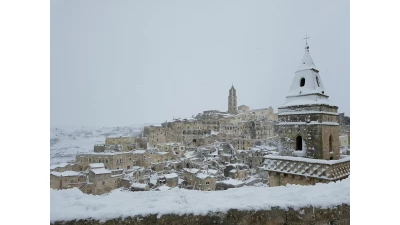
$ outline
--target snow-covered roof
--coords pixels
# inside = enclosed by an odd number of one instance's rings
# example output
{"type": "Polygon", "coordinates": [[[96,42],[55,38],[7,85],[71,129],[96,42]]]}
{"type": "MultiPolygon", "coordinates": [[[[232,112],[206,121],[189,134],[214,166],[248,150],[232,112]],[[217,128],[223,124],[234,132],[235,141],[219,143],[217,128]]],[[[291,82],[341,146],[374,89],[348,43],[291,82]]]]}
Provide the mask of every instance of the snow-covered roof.
{"type": "Polygon", "coordinates": [[[59,163],[61,164],[51,165],[50,168],[52,170],[57,168],[61,168],[66,166],[70,164],[68,163],[59,163]]]}
{"type": "Polygon", "coordinates": [[[132,182],[131,187],[135,188],[139,188],[144,189],[148,186],[147,184],[137,183],[133,183],[132,182]]]}
{"type": "Polygon", "coordinates": [[[309,114],[323,114],[334,115],[338,115],[338,113],[321,111],[293,111],[289,112],[285,111],[287,112],[279,112],[278,115],[292,115],[309,114]]]}
{"type": "Polygon", "coordinates": [[[206,171],[210,174],[213,174],[214,175],[218,173],[218,170],[210,169],[209,169],[206,171]]]}
{"type": "Polygon", "coordinates": [[[179,176],[175,173],[169,173],[171,174],[166,174],[163,176],[167,179],[175,178],[179,176]]]}
{"type": "Polygon", "coordinates": [[[90,169],[103,168],[105,167],[103,163],[91,163],[93,164],[89,164],[90,169]]]}
{"type": "Polygon", "coordinates": [[[185,157],[188,158],[192,158],[196,156],[194,151],[186,151],[184,154],[185,157]]]}
{"type": "Polygon", "coordinates": [[[131,152],[87,152],[85,153],[79,153],[78,155],[82,156],[87,155],[100,155],[104,156],[102,155],[107,156],[118,155],[127,154],[131,154],[131,152]]]}
{"type": "Polygon", "coordinates": [[[74,171],[70,171],[58,172],[52,171],[49,173],[55,176],[64,176],[62,177],[71,176],[77,176],[82,174],[79,172],[74,171]]]}
{"type": "Polygon", "coordinates": [[[191,168],[193,169],[184,168],[184,171],[186,171],[190,173],[196,173],[200,171],[199,169],[191,168]]]}
{"type": "Polygon", "coordinates": [[[147,151],[145,150],[136,150],[132,152],[135,154],[143,154],[147,151]]]}
{"type": "Polygon", "coordinates": [[[171,190],[171,188],[169,186],[165,185],[155,188],[161,191],[171,190]]]}
{"type": "Polygon", "coordinates": [[[295,73],[295,75],[284,105],[283,106],[303,105],[320,104],[324,104],[329,105],[328,95],[325,95],[325,91],[319,72],[316,68],[312,59],[309,52],[309,48],[308,44],[305,48],[304,55],[300,65],[295,73]]]}
{"type": "Polygon", "coordinates": [[[236,186],[238,185],[242,185],[244,182],[234,179],[230,178],[227,180],[217,181],[217,183],[223,183],[232,185],[236,186]]]}
{"type": "Polygon", "coordinates": [[[197,173],[196,176],[197,177],[201,179],[204,179],[210,177],[214,177],[206,173],[197,173]]]}
{"type": "Polygon", "coordinates": [[[350,204],[350,178],[341,181],[333,182],[326,184],[321,183],[311,186],[290,185],[271,188],[259,187],[254,187],[231,189],[228,191],[215,191],[207,192],[182,189],[173,189],[167,192],[132,192],[114,191],[106,195],[94,196],[85,194],[77,188],[62,190],[50,190],[50,222],[75,220],[91,218],[103,222],[110,219],[139,216],[143,216],[151,214],[160,215],[171,214],[182,215],[184,214],[203,215],[209,212],[226,212],[231,209],[244,210],[267,210],[273,207],[278,207],[282,208],[291,207],[304,207],[308,206],[321,207],[329,207],[344,204],[350,204]],[[177,196],[188,196],[185,201],[177,201],[177,196]],[[123,210],[120,209],[123,204],[123,210]]]}
{"type": "Polygon", "coordinates": [[[156,154],[164,155],[169,153],[167,152],[156,152],[156,154]]]}
{"type": "Polygon", "coordinates": [[[111,173],[111,171],[107,169],[103,168],[99,168],[95,169],[91,169],[92,172],[97,175],[98,174],[106,174],[111,173]]]}
{"type": "Polygon", "coordinates": [[[310,163],[315,163],[322,164],[331,165],[339,163],[346,162],[350,161],[350,156],[345,156],[342,158],[338,160],[330,160],[316,159],[299,157],[287,156],[278,156],[266,155],[262,158],[269,159],[277,159],[281,160],[298,161],[310,163]]]}
{"type": "Polygon", "coordinates": [[[328,125],[337,126],[340,124],[336,122],[322,122],[312,121],[308,123],[306,122],[280,122],[276,125],[328,125]]]}

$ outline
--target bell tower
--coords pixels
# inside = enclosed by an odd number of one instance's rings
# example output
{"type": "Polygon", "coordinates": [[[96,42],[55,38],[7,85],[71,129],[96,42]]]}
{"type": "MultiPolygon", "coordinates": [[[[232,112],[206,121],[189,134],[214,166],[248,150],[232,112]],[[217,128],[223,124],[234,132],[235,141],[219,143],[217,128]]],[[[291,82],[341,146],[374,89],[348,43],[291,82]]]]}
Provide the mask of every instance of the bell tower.
{"type": "Polygon", "coordinates": [[[286,97],[286,101],[282,106],[278,108],[278,132],[280,136],[283,150],[298,156],[317,159],[336,160],[340,158],[339,143],[339,128],[337,106],[330,105],[328,95],[326,95],[322,80],[310,55],[308,43],[306,42],[303,59],[295,73],[289,92],[286,97]]]}
{"type": "Polygon", "coordinates": [[[235,114],[237,114],[237,100],[236,91],[232,83],[232,86],[230,90],[229,89],[228,104],[228,113],[235,114]]]}

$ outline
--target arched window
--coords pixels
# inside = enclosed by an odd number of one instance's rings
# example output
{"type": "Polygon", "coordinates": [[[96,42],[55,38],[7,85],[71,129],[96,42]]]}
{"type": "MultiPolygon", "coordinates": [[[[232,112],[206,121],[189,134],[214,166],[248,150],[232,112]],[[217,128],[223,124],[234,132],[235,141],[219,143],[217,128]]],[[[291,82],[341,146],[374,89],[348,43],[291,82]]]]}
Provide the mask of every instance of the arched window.
{"type": "Polygon", "coordinates": [[[300,87],[303,87],[305,84],[305,78],[301,78],[300,83],[300,87]]]}
{"type": "Polygon", "coordinates": [[[296,139],[296,150],[302,150],[302,137],[301,136],[297,136],[296,139]]]}

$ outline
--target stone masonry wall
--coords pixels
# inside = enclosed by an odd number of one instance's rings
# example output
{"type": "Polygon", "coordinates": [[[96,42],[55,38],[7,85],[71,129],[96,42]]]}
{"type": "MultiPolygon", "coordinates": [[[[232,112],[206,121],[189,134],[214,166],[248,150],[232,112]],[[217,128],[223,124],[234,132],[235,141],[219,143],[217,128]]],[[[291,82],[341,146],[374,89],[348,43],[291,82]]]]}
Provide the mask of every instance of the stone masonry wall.
{"type": "Polygon", "coordinates": [[[325,209],[311,206],[309,207],[304,207],[296,210],[291,208],[287,209],[284,209],[276,207],[269,210],[249,211],[244,211],[232,209],[225,213],[215,212],[216,213],[211,212],[206,215],[192,215],[194,214],[176,215],[172,214],[164,215],[159,218],[155,215],[128,217],[123,219],[119,218],[114,219],[103,222],[96,220],[87,219],[83,220],[59,221],[51,223],[51,225],[70,225],[74,224],[79,225],[136,225],[148,225],[152,224],[167,225],[186,225],[184,224],[199,225],[214,224],[229,225],[233,224],[240,225],[297,225],[324,225],[328,224],[343,225],[350,225],[350,206],[345,204],[337,206],[325,209]]]}

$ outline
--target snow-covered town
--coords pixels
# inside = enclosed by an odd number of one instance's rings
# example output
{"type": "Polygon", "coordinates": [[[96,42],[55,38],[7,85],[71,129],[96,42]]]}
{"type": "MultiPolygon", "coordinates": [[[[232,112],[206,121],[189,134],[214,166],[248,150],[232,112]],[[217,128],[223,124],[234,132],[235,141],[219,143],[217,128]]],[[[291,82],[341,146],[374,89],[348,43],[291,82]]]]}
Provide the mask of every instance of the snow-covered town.
{"type": "MultiPolygon", "coordinates": [[[[341,192],[349,187],[350,163],[350,123],[349,118],[338,112],[338,107],[330,104],[328,94],[330,90],[325,90],[319,72],[310,55],[310,46],[306,44],[303,57],[294,75],[286,100],[281,96],[283,103],[275,113],[273,108],[251,109],[245,105],[238,106],[236,89],[233,84],[228,92],[228,109],[225,113],[217,110],[208,110],[190,118],[175,118],[171,121],[156,125],[143,125],[134,127],[65,129],[57,128],[51,130],[51,157],[50,176],[51,202],[58,206],[59,210],[53,210],[51,215],[53,220],[67,219],[72,216],[64,213],[61,208],[79,206],[65,205],[74,203],[62,199],[78,195],[105,195],[108,203],[115,196],[117,202],[132,198],[146,202],[146,198],[159,198],[163,196],[182,195],[182,201],[190,201],[191,195],[200,202],[203,195],[199,192],[215,192],[211,198],[216,199],[220,196],[232,198],[249,193],[269,194],[276,193],[282,205],[290,199],[284,196],[287,189],[272,189],[270,187],[298,185],[292,188],[300,188],[301,192],[313,192],[314,188],[324,189],[325,185],[336,185],[341,192]],[[60,189],[70,189],[63,193],[60,189]],[[154,191],[158,194],[145,194],[154,191]]],[[[243,199],[242,204],[262,207],[252,198],[243,199]]],[[[172,212],[156,208],[152,212],[172,212]]],[[[336,196],[333,187],[331,196],[336,196]]],[[[143,206],[145,210],[153,206],[143,206]]],[[[81,216],[94,216],[89,213],[81,216]]],[[[331,205],[330,200],[324,202],[331,205]]]]}

